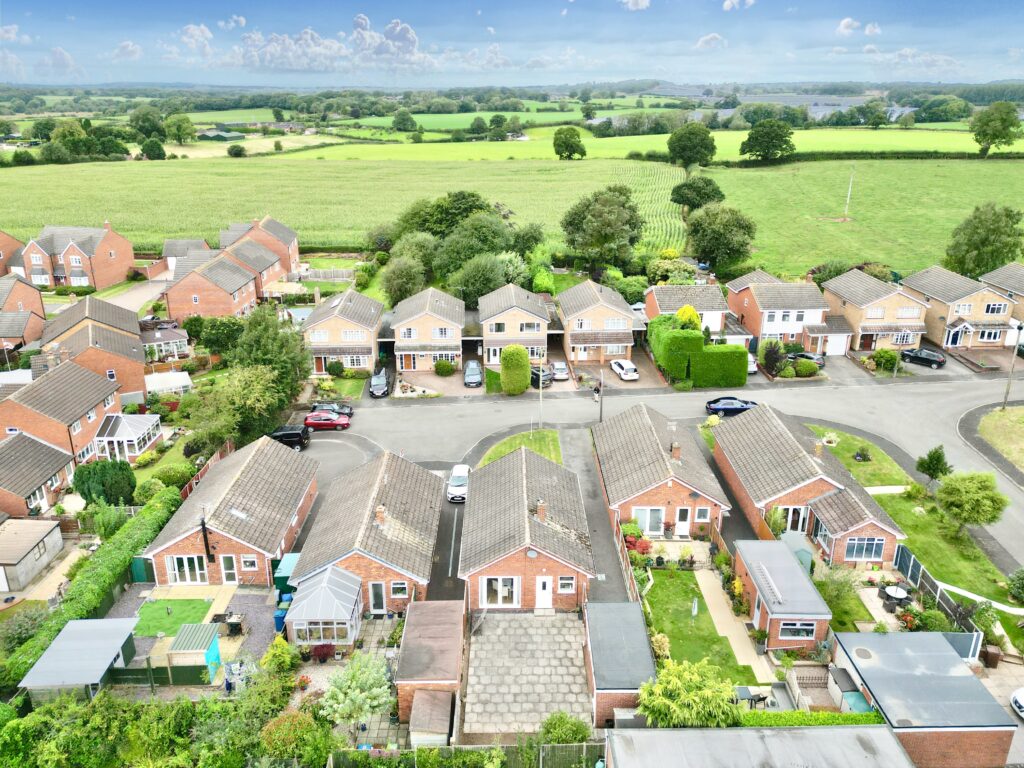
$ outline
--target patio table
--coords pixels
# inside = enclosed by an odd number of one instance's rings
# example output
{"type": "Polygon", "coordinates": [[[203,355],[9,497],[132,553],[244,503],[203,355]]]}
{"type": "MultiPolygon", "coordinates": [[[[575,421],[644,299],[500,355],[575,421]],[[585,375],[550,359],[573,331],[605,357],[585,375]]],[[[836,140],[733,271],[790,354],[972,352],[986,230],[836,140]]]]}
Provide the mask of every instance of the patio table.
{"type": "Polygon", "coordinates": [[[908,592],[903,588],[895,586],[890,586],[885,588],[885,593],[891,598],[898,601],[906,599],[908,596],[908,592]]]}

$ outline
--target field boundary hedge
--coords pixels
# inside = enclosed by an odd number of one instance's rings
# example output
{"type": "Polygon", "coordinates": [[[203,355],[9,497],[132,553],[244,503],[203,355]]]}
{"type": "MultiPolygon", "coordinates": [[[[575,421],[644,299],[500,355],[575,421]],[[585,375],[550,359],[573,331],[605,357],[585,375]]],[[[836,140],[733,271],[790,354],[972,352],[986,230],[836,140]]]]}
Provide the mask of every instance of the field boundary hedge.
{"type": "MultiPolygon", "coordinates": [[[[713,160],[708,165],[712,167],[731,168],[749,168],[785,165],[794,163],[839,160],[1024,160],[1024,152],[1011,152],[991,154],[985,157],[976,152],[954,152],[934,150],[850,151],[831,151],[797,152],[784,158],[769,161],[753,159],[727,160],[713,160]]],[[[650,150],[646,152],[632,151],[624,159],[671,163],[668,152],[650,150]]]]}

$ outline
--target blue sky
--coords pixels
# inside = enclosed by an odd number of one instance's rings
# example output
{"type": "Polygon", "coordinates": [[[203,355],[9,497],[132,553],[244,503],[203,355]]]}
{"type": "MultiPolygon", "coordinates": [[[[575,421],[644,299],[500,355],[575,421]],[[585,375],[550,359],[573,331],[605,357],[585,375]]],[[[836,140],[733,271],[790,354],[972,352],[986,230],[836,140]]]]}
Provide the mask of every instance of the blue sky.
{"type": "Polygon", "coordinates": [[[818,80],[914,80],[983,81],[1024,77],[1024,26],[1015,3],[978,0],[675,0],[483,0],[390,1],[312,0],[252,3],[187,0],[172,3],[102,0],[91,2],[0,0],[0,81],[33,83],[178,82],[289,87],[519,85],[653,77],[683,83],[818,80]]]}

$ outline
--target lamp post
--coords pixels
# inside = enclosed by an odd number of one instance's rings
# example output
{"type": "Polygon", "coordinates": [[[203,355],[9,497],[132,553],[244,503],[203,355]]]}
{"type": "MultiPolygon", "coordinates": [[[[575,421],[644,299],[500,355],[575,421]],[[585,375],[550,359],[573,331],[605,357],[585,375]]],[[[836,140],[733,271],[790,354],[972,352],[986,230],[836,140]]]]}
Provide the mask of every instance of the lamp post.
{"type": "Polygon", "coordinates": [[[1024,328],[1024,323],[1018,321],[1016,326],[1017,336],[1012,348],[1011,364],[1009,368],[1005,390],[1001,410],[1006,410],[1011,387],[1013,374],[1017,357],[1018,348],[1020,344],[1022,326],[1024,328]]]}

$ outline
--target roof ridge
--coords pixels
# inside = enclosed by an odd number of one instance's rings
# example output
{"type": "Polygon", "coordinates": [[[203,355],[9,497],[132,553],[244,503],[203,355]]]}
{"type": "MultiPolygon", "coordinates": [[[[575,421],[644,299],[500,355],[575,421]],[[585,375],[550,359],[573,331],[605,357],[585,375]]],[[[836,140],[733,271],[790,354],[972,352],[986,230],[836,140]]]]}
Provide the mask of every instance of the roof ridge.
{"type": "MultiPolygon", "coordinates": [[[[233,487],[240,477],[242,473],[248,466],[255,456],[260,447],[262,439],[253,444],[255,447],[249,453],[229,482],[225,485],[223,493],[221,493],[217,501],[217,505],[211,511],[211,515],[216,514],[228,492],[233,487]]],[[[263,447],[269,443],[262,443],[263,447]]]]}
{"type": "MultiPolygon", "coordinates": [[[[384,451],[381,455],[381,466],[376,478],[369,497],[371,507],[375,507],[375,502],[377,498],[381,484],[382,479],[386,473],[388,465],[393,454],[389,451],[384,451]]],[[[361,524],[353,545],[354,549],[362,549],[363,541],[369,521],[375,508],[367,509],[363,517],[361,524]]]]}
{"type": "Polygon", "coordinates": [[[530,547],[532,539],[530,533],[530,519],[529,496],[527,486],[526,449],[525,446],[521,446],[518,450],[520,461],[525,514],[524,516],[525,538],[525,546],[530,547]]]}
{"type": "Polygon", "coordinates": [[[673,468],[672,469],[670,446],[668,452],[666,452],[666,447],[661,445],[656,429],[655,429],[646,403],[642,402],[638,405],[643,409],[644,418],[650,430],[655,443],[658,446],[659,454],[663,459],[668,475],[665,479],[674,475],[673,468]]]}

